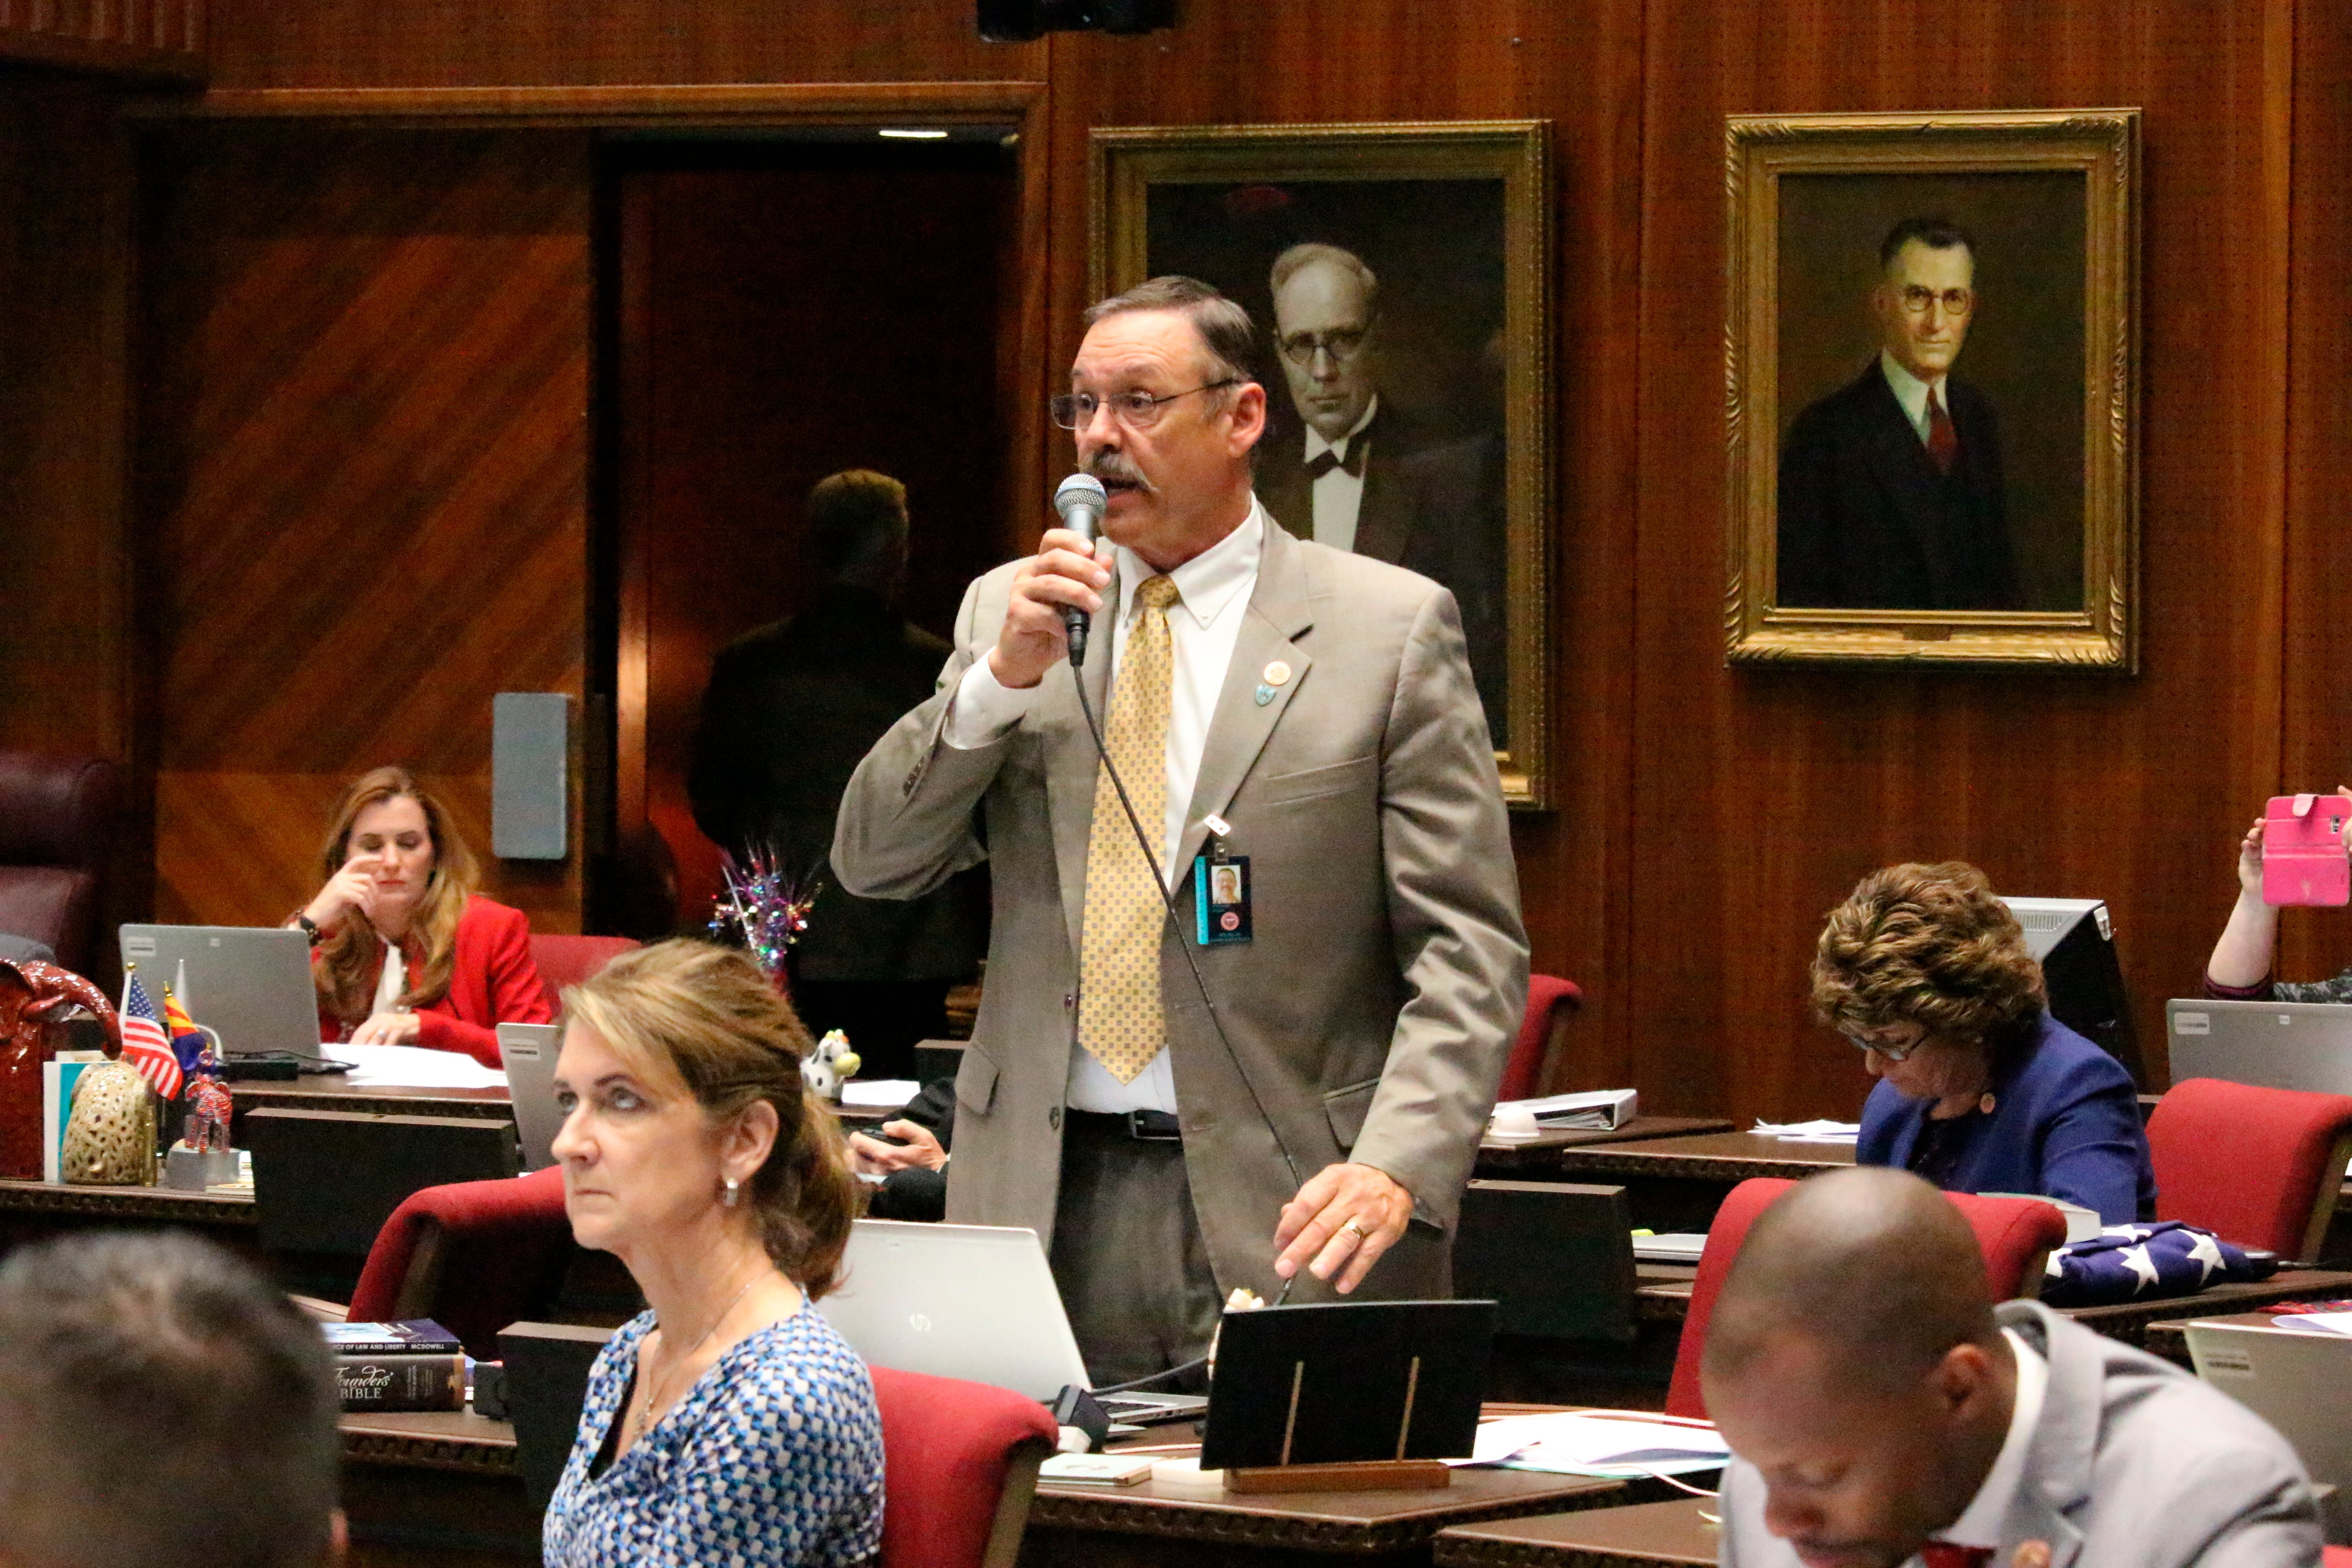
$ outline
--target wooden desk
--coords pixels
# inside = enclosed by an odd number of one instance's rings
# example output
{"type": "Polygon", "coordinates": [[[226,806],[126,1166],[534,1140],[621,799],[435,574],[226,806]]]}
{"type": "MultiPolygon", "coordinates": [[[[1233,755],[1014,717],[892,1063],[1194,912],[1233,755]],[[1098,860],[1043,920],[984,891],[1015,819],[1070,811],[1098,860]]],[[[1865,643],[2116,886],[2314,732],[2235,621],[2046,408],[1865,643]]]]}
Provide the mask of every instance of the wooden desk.
{"type": "Polygon", "coordinates": [[[1731,1187],[1754,1177],[1798,1179],[1853,1164],[1854,1149],[1852,1143],[1791,1142],[1748,1132],[1730,1132],[1593,1144],[1561,1150],[1549,1173],[1565,1181],[1617,1183],[1626,1186],[1628,1208],[1634,1225],[1660,1231],[1705,1232],[1731,1187]]]}
{"type": "Polygon", "coordinates": [[[1090,1568],[1171,1568],[1180,1564],[1253,1565],[1336,1563],[1404,1565],[1432,1563],[1432,1543],[1442,1531],[1461,1524],[1602,1506],[1623,1500],[1628,1488],[1622,1481],[1499,1469],[1461,1469],[1444,1489],[1409,1492],[1299,1493],[1234,1498],[1212,1486],[1170,1487],[1155,1481],[1108,1490],[1040,1483],[1019,1561],[1026,1568],[1084,1564],[1090,1568]]]}
{"type": "Polygon", "coordinates": [[[425,1565],[478,1568],[490,1564],[538,1564],[541,1520],[530,1506],[515,1461],[512,1426],[467,1413],[437,1413],[345,1415],[342,1418],[342,1504],[351,1528],[350,1568],[421,1568],[425,1565]]]}
{"type": "Polygon", "coordinates": [[[1476,1173],[1483,1176],[1524,1176],[1556,1173],[1563,1152],[1600,1144],[1687,1137],[1728,1131],[1735,1124],[1727,1119],[1646,1116],[1636,1116],[1621,1128],[1611,1130],[1566,1130],[1545,1133],[1533,1140],[1481,1141],[1476,1160],[1476,1173]]]}
{"type": "MultiPolygon", "coordinates": [[[[512,1100],[507,1087],[451,1088],[385,1085],[354,1086],[341,1074],[312,1074],[288,1080],[246,1080],[230,1085],[236,1113],[260,1108],[346,1111],[373,1114],[406,1114],[505,1120],[512,1118],[512,1100]]],[[[835,1108],[841,1121],[851,1125],[877,1124],[898,1114],[899,1109],[835,1108]]]]}
{"type": "Polygon", "coordinates": [[[181,1225],[251,1230],[259,1224],[251,1194],[215,1194],[161,1187],[58,1184],[29,1181],[0,1180],[0,1215],[66,1215],[97,1218],[111,1224],[181,1225]]]}
{"type": "Polygon", "coordinates": [[[1442,1568],[1648,1568],[1649,1564],[1711,1565],[1717,1563],[1721,1530],[1702,1516],[1716,1510],[1709,1500],[1689,1498],[1677,1500],[1455,1527],[1439,1533],[1433,1559],[1442,1568]]]}
{"type": "Polygon", "coordinates": [[[2285,1269],[2261,1282],[2214,1285],[2195,1295],[2162,1300],[2065,1310],[2065,1315],[2107,1336],[2144,1349],[2155,1349],[2147,1337],[2156,1323],[2249,1312],[2265,1305],[2284,1301],[2326,1300],[2352,1297],[2352,1272],[2336,1270],[2285,1269]]]}

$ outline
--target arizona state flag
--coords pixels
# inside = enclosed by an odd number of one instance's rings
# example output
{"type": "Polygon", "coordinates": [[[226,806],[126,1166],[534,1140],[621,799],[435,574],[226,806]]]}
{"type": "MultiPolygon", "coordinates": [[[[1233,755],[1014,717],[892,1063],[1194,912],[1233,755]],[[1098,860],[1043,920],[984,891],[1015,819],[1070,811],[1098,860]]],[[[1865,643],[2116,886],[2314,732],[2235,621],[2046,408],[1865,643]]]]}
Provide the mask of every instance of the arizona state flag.
{"type": "Polygon", "coordinates": [[[194,1075],[198,1069],[200,1055],[209,1043],[207,1037],[199,1029],[180,1004],[172,987],[166,985],[163,1007],[163,1022],[173,1050],[184,1074],[194,1075]]]}

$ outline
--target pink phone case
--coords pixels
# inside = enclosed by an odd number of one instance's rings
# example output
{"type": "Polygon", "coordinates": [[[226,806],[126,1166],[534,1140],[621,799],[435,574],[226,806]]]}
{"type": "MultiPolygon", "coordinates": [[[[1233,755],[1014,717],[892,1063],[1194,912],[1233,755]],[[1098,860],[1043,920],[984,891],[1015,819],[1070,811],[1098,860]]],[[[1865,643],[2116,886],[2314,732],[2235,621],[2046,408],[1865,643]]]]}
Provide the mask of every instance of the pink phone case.
{"type": "Polygon", "coordinates": [[[2263,847],[2263,900],[2271,906],[2339,906],[2352,903],[2352,863],[2342,842],[2342,830],[2352,805],[2344,796],[2332,794],[2272,797],[2267,805],[2263,847]]]}

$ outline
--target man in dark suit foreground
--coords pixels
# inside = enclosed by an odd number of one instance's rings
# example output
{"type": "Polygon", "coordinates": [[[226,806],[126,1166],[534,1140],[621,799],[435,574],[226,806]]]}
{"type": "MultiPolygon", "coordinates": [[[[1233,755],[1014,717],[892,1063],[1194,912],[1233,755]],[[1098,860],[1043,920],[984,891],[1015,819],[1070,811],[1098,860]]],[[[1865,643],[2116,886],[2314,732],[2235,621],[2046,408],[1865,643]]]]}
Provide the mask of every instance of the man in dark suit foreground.
{"type": "Polygon", "coordinates": [[[340,1447],[335,1375],[321,1333],[279,1291],[219,1247],[182,1233],[82,1235],[17,1250],[0,1269],[0,1561],[16,1568],[151,1568],[165,1563],[221,1568],[308,1568],[341,1558],[343,1526],[337,1506],[340,1447]]]}
{"type": "Polygon", "coordinates": [[[1780,461],[1777,605],[1789,607],[1973,610],[2017,608],[2019,589],[2007,520],[1997,420],[1982,393],[1950,374],[1979,303],[1973,287],[1974,247],[1967,233],[1944,220],[1911,218],[1896,225],[1881,247],[1882,277],[1870,300],[1882,336],[1882,352],[1853,383],[1805,408],[1790,428],[1780,461]]]}
{"type": "Polygon", "coordinates": [[[1808,1180],[1774,1203],[1753,1225],[1713,1310],[1702,1362],[1705,1401],[1735,1458],[1723,1475],[1721,1563],[1740,1568],[1895,1568],[1918,1555],[1929,1568],[2251,1568],[2320,1563],[2320,1534],[2314,1495],[2293,1449],[2249,1410],[2185,1372],[2023,1300],[1991,1305],[1979,1244],[1966,1218],[1934,1187],[1903,1171],[1858,1167],[1808,1180]]]}

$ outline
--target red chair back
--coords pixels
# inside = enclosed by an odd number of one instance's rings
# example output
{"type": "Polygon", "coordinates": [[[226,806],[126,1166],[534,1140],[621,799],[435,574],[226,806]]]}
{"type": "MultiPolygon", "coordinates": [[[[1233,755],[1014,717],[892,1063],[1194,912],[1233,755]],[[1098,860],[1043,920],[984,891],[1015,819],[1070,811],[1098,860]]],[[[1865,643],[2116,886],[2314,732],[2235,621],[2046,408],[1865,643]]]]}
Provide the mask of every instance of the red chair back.
{"type": "Polygon", "coordinates": [[[564,987],[581,983],[597,973],[614,957],[642,945],[630,938],[534,932],[529,939],[532,956],[549,997],[551,1008],[559,1017],[562,1010],[561,993],[564,987]]]}
{"type": "Polygon", "coordinates": [[[2161,1099],[2146,1129],[2158,1187],[2157,1218],[2184,1221],[2242,1246],[2268,1248],[2284,1259],[2315,1260],[2321,1250],[2347,1161],[2347,1139],[2352,1139],[2352,1097],[2260,1087],[2195,1078],[2176,1085],[2161,1099]]]}
{"type": "Polygon", "coordinates": [[[471,1355],[496,1358],[498,1331],[519,1321],[541,1316],[559,1288],[571,1256],[572,1234],[564,1205],[562,1169],[552,1167],[517,1178],[448,1184],[421,1189],[404,1201],[385,1221],[369,1252],[346,1315],[351,1321],[381,1321],[428,1317],[457,1334],[471,1355]]]}
{"type": "MultiPolygon", "coordinates": [[[[1709,1229],[1681,1336],[1664,1410],[1666,1415],[1703,1419],[1706,1415],[1700,1385],[1700,1358],[1712,1310],[1749,1227],[1759,1215],[1796,1183],[1789,1180],[1759,1178],[1743,1182],[1729,1194],[1709,1229]]],[[[2065,1220],[2054,1205],[2031,1199],[1990,1197],[1946,1193],[1974,1230],[1983,1257],[1990,1288],[1995,1300],[2038,1293],[2040,1273],[2050,1251],[2065,1241],[2065,1220]]]]}
{"type": "Polygon", "coordinates": [[[1543,1072],[1555,1030],[1580,1007],[1581,993],[1576,983],[1555,976],[1531,973],[1522,1026],[1507,1063],[1497,1094],[1499,1101],[1532,1098],[1540,1091],[1543,1072]]]}
{"type": "Polygon", "coordinates": [[[1039,1402],[991,1385],[871,1366],[884,1441],[887,1498],[880,1560],[884,1568],[1011,1568],[1020,1546],[1039,1464],[1055,1448],[1057,1424],[1039,1402]]]}

